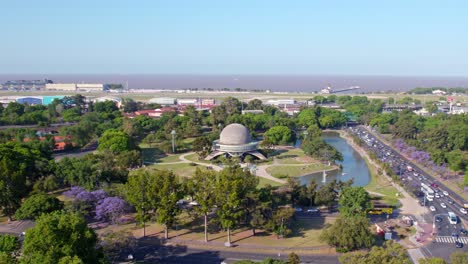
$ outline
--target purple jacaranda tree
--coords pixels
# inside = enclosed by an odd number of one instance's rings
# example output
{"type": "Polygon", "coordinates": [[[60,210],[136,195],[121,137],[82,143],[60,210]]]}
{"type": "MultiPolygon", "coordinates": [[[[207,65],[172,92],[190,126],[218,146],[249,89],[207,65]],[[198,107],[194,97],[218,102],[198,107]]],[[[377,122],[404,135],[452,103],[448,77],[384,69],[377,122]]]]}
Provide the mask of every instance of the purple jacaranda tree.
{"type": "Polygon", "coordinates": [[[122,199],[118,197],[107,197],[100,202],[96,207],[96,219],[104,221],[109,221],[113,224],[115,224],[121,216],[128,212],[129,208],[128,204],[122,199]]]}
{"type": "Polygon", "coordinates": [[[69,198],[76,198],[77,195],[82,192],[86,190],[85,189],[81,187],[77,186],[74,186],[70,188],[71,189],[63,193],[63,195],[69,198]]]}
{"type": "Polygon", "coordinates": [[[407,148],[407,146],[403,139],[397,139],[394,141],[394,145],[395,147],[398,151],[402,151],[407,148]]]}

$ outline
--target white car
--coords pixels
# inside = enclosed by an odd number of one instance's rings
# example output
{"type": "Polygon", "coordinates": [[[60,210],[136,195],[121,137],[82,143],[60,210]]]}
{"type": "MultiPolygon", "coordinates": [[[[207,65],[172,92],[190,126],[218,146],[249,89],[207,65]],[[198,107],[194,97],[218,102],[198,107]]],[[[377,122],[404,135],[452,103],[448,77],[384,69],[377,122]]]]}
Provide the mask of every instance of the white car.
{"type": "Polygon", "coordinates": [[[295,212],[301,212],[304,210],[302,208],[298,207],[296,207],[295,210],[295,212]]]}
{"type": "Polygon", "coordinates": [[[446,196],[449,196],[448,192],[446,191],[441,192],[446,196]]]}
{"type": "Polygon", "coordinates": [[[436,212],[436,208],[434,206],[430,206],[429,209],[434,212],[435,210],[436,212]]]}
{"type": "Polygon", "coordinates": [[[196,201],[192,201],[188,204],[193,206],[197,206],[200,204],[196,201]]]}
{"type": "Polygon", "coordinates": [[[460,212],[464,214],[467,214],[467,210],[464,208],[460,208],[460,212]]]}
{"type": "Polygon", "coordinates": [[[447,207],[445,203],[441,203],[440,205],[442,208],[446,208],[447,207]]]}
{"type": "Polygon", "coordinates": [[[437,192],[435,195],[435,198],[439,199],[440,197],[440,196],[437,192]]]}

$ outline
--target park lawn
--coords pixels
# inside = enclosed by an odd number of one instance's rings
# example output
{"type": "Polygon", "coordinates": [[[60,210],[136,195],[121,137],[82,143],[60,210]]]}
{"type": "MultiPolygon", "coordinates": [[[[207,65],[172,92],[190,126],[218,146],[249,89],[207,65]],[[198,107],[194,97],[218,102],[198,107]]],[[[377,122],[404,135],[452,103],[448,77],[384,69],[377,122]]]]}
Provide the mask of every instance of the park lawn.
{"type": "Polygon", "coordinates": [[[185,155],[185,159],[189,160],[189,161],[201,163],[209,165],[213,164],[209,161],[203,160],[204,159],[200,160],[199,159],[199,155],[197,153],[194,153],[190,154],[186,156],[185,155]]]}
{"type": "Polygon", "coordinates": [[[268,179],[261,177],[257,177],[259,178],[259,182],[257,186],[257,188],[261,188],[267,185],[268,184],[275,187],[276,186],[281,186],[282,184],[268,179]]]}
{"type": "Polygon", "coordinates": [[[175,174],[181,177],[191,177],[194,173],[197,167],[200,167],[200,165],[196,165],[196,163],[193,167],[190,163],[179,163],[175,164],[155,164],[151,165],[151,168],[158,169],[165,169],[173,171],[175,174]]]}
{"type": "Polygon", "coordinates": [[[291,166],[285,165],[273,165],[267,168],[266,171],[271,175],[277,178],[288,177],[297,177],[325,170],[333,169],[333,167],[329,166],[319,163],[316,163],[307,165],[302,166],[292,165],[291,166]]]}
{"type": "MultiPolygon", "coordinates": [[[[319,240],[319,236],[326,224],[331,224],[335,222],[336,218],[332,218],[316,217],[318,218],[298,219],[293,224],[293,230],[292,234],[282,239],[278,239],[276,234],[265,232],[257,229],[257,235],[253,236],[252,230],[245,227],[236,229],[231,232],[231,239],[234,244],[253,245],[272,247],[304,247],[327,246],[326,243],[319,240]]],[[[204,239],[203,226],[195,225],[191,228],[176,228],[169,230],[169,237],[187,241],[202,246],[204,239]]],[[[122,225],[113,225],[97,230],[98,234],[103,234],[111,231],[115,232],[120,231],[131,231],[137,239],[142,236],[142,227],[137,228],[134,223],[122,225]]],[[[156,223],[149,223],[146,227],[146,235],[152,237],[164,237],[164,226],[156,223]]],[[[223,243],[227,241],[227,234],[223,231],[217,232],[209,232],[208,237],[210,242],[223,243]]]]}
{"type": "MultiPolygon", "coordinates": [[[[382,202],[386,204],[394,206],[399,203],[398,197],[395,195],[399,191],[382,175],[378,175],[376,168],[371,164],[367,158],[363,156],[364,160],[365,160],[370,171],[371,179],[368,185],[363,188],[370,192],[374,192],[382,194],[382,202]]],[[[404,196],[400,193],[399,196],[401,198],[404,196]]]]}
{"type": "Polygon", "coordinates": [[[304,164],[309,163],[313,160],[305,154],[303,150],[299,148],[294,148],[292,149],[280,149],[281,153],[277,154],[278,155],[273,156],[277,164],[304,164]]]}

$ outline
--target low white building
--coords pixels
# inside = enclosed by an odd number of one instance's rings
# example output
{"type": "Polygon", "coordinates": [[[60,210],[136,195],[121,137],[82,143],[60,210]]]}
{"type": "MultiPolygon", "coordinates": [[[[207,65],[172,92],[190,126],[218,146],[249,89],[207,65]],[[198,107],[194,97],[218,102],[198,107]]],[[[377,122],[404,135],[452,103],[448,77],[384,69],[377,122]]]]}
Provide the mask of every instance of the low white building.
{"type": "Polygon", "coordinates": [[[156,97],[158,98],[153,98],[148,101],[150,103],[154,103],[162,105],[174,105],[176,101],[176,99],[175,98],[165,97],[156,97]]]}
{"type": "Polygon", "coordinates": [[[439,90],[436,90],[432,91],[432,94],[437,95],[445,95],[446,93],[447,92],[437,89],[439,90]]]}
{"type": "Polygon", "coordinates": [[[45,90],[50,91],[76,91],[77,87],[76,88],[76,84],[72,83],[65,84],[63,83],[49,83],[45,85],[45,90]]]}
{"type": "Polygon", "coordinates": [[[198,100],[196,99],[177,99],[177,104],[180,105],[196,105],[198,104],[198,100]]]}

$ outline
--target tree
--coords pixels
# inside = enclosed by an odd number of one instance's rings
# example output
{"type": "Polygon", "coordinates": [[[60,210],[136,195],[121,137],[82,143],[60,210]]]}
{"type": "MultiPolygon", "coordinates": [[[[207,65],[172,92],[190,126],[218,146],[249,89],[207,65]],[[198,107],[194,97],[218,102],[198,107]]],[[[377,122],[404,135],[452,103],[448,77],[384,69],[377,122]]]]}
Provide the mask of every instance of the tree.
{"type": "Polygon", "coordinates": [[[268,138],[268,139],[271,143],[276,145],[283,144],[293,143],[295,139],[295,137],[291,130],[286,126],[274,126],[267,131],[265,132],[264,137],[268,138]]]}
{"type": "Polygon", "coordinates": [[[135,147],[133,142],[129,135],[122,131],[117,130],[113,129],[108,129],[110,130],[105,131],[103,135],[99,138],[99,142],[98,151],[110,151],[116,153],[133,150],[135,147]]]}
{"type": "Polygon", "coordinates": [[[63,202],[54,197],[50,196],[46,194],[41,193],[37,194],[31,196],[25,200],[20,208],[16,211],[15,216],[16,218],[21,220],[24,219],[30,219],[34,220],[42,214],[47,213],[51,213],[51,212],[63,209],[63,202]]]}
{"type": "Polygon", "coordinates": [[[418,260],[419,264],[448,264],[444,259],[435,257],[430,257],[432,258],[422,258],[418,260]]]}
{"type": "Polygon", "coordinates": [[[77,214],[72,214],[64,212],[52,212],[54,213],[42,215],[38,218],[36,226],[28,230],[26,234],[23,246],[23,255],[20,263],[42,263],[46,264],[61,263],[70,263],[69,261],[65,262],[63,261],[75,258],[73,262],[80,260],[84,263],[105,263],[102,250],[96,246],[98,239],[96,233],[90,228],[89,228],[85,219],[77,214]]]}
{"type": "Polygon", "coordinates": [[[216,187],[216,203],[217,207],[216,214],[220,222],[221,226],[227,230],[228,239],[228,243],[231,244],[230,230],[236,226],[237,222],[241,219],[244,214],[242,207],[242,202],[249,192],[251,192],[255,190],[259,180],[249,172],[244,170],[239,166],[230,166],[219,172],[216,187]]]}
{"type": "Polygon", "coordinates": [[[343,254],[339,258],[340,263],[345,264],[359,264],[363,263],[376,264],[385,264],[389,263],[394,264],[411,264],[412,262],[408,256],[406,249],[401,245],[390,240],[385,242],[383,246],[381,247],[374,246],[370,251],[366,253],[362,252],[351,252],[343,254]]]}
{"type": "Polygon", "coordinates": [[[177,202],[183,197],[181,184],[179,182],[179,178],[171,171],[165,170],[155,171],[157,184],[158,188],[152,191],[157,191],[158,200],[159,200],[157,204],[153,204],[153,208],[156,208],[157,218],[158,223],[163,224],[165,228],[165,239],[168,239],[168,229],[172,227],[176,219],[176,217],[179,212],[179,208],[177,202]]]}
{"type": "Polygon", "coordinates": [[[12,221],[11,217],[21,204],[21,199],[27,195],[27,191],[26,178],[28,164],[25,162],[27,159],[20,150],[13,145],[0,144],[0,205],[4,214],[8,216],[9,220],[12,221]]]}
{"type": "Polygon", "coordinates": [[[11,253],[20,249],[20,244],[17,237],[12,235],[4,234],[0,234],[0,252],[4,252],[11,253]]]}
{"type": "Polygon", "coordinates": [[[113,224],[118,223],[118,219],[123,215],[129,211],[129,206],[124,200],[119,197],[106,197],[97,204],[96,209],[96,219],[101,220],[109,221],[113,224]]]}
{"type": "Polygon", "coordinates": [[[335,189],[336,182],[332,181],[332,182],[325,184],[327,185],[322,185],[316,193],[315,198],[315,204],[324,205],[325,205],[330,208],[333,204],[337,198],[337,193],[335,189]]]}
{"type": "Polygon", "coordinates": [[[204,216],[204,234],[205,242],[208,242],[208,214],[212,211],[215,204],[215,199],[216,183],[217,175],[215,171],[206,169],[204,170],[197,168],[192,178],[189,180],[188,185],[189,192],[192,196],[194,200],[198,202],[198,206],[195,206],[195,210],[204,216]]]}
{"type": "Polygon", "coordinates": [[[133,251],[137,246],[137,241],[131,232],[127,231],[120,231],[116,232],[112,232],[102,235],[102,243],[103,249],[107,257],[111,259],[113,262],[123,255],[128,256],[128,254],[133,252],[133,251]]]}
{"type": "Polygon", "coordinates": [[[172,227],[179,211],[178,203],[176,202],[182,198],[182,187],[177,176],[173,172],[166,170],[153,170],[151,171],[139,170],[130,175],[126,187],[126,196],[129,203],[134,206],[138,213],[137,219],[141,221],[155,217],[157,221],[165,226],[165,238],[168,239],[168,229],[172,227]]]}
{"type": "Polygon", "coordinates": [[[371,247],[374,241],[374,237],[369,228],[370,224],[368,219],[364,217],[358,216],[353,217],[349,217],[345,218],[341,217],[337,219],[335,223],[329,227],[323,230],[319,238],[324,241],[331,246],[334,246],[338,252],[346,252],[358,249],[371,247]]]}
{"type": "Polygon", "coordinates": [[[340,207],[339,206],[340,214],[344,217],[350,217],[358,215],[365,217],[369,208],[370,210],[372,207],[369,194],[363,187],[348,187],[343,189],[340,195],[339,199],[339,203],[340,207]]]}
{"type": "Polygon", "coordinates": [[[287,263],[290,264],[300,264],[300,259],[298,255],[293,252],[292,252],[288,255],[288,259],[287,263]]]}
{"type": "Polygon", "coordinates": [[[450,257],[451,261],[452,264],[461,264],[468,263],[468,254],[467,252],[455,251],[456,252],[452,253],[450,257]]]}
{"type": "Polygon", "coordinates": [[[250,100],[247,105],[246,109],[251,110],[261,110],[263,105],[262,106],[262,101],[259,99],[252,99],[254,100],[250,100]]]}
{"type": "Polygon", "coordinates": [[[192,145],[193,146],[193,150],[198,154],[200,158],[205,158],[209,153],[211,149],[212,142],[210,141],[208,137],[204,136],[200,136],[202,137],[197,137],[194,141],[192,145]]]}

